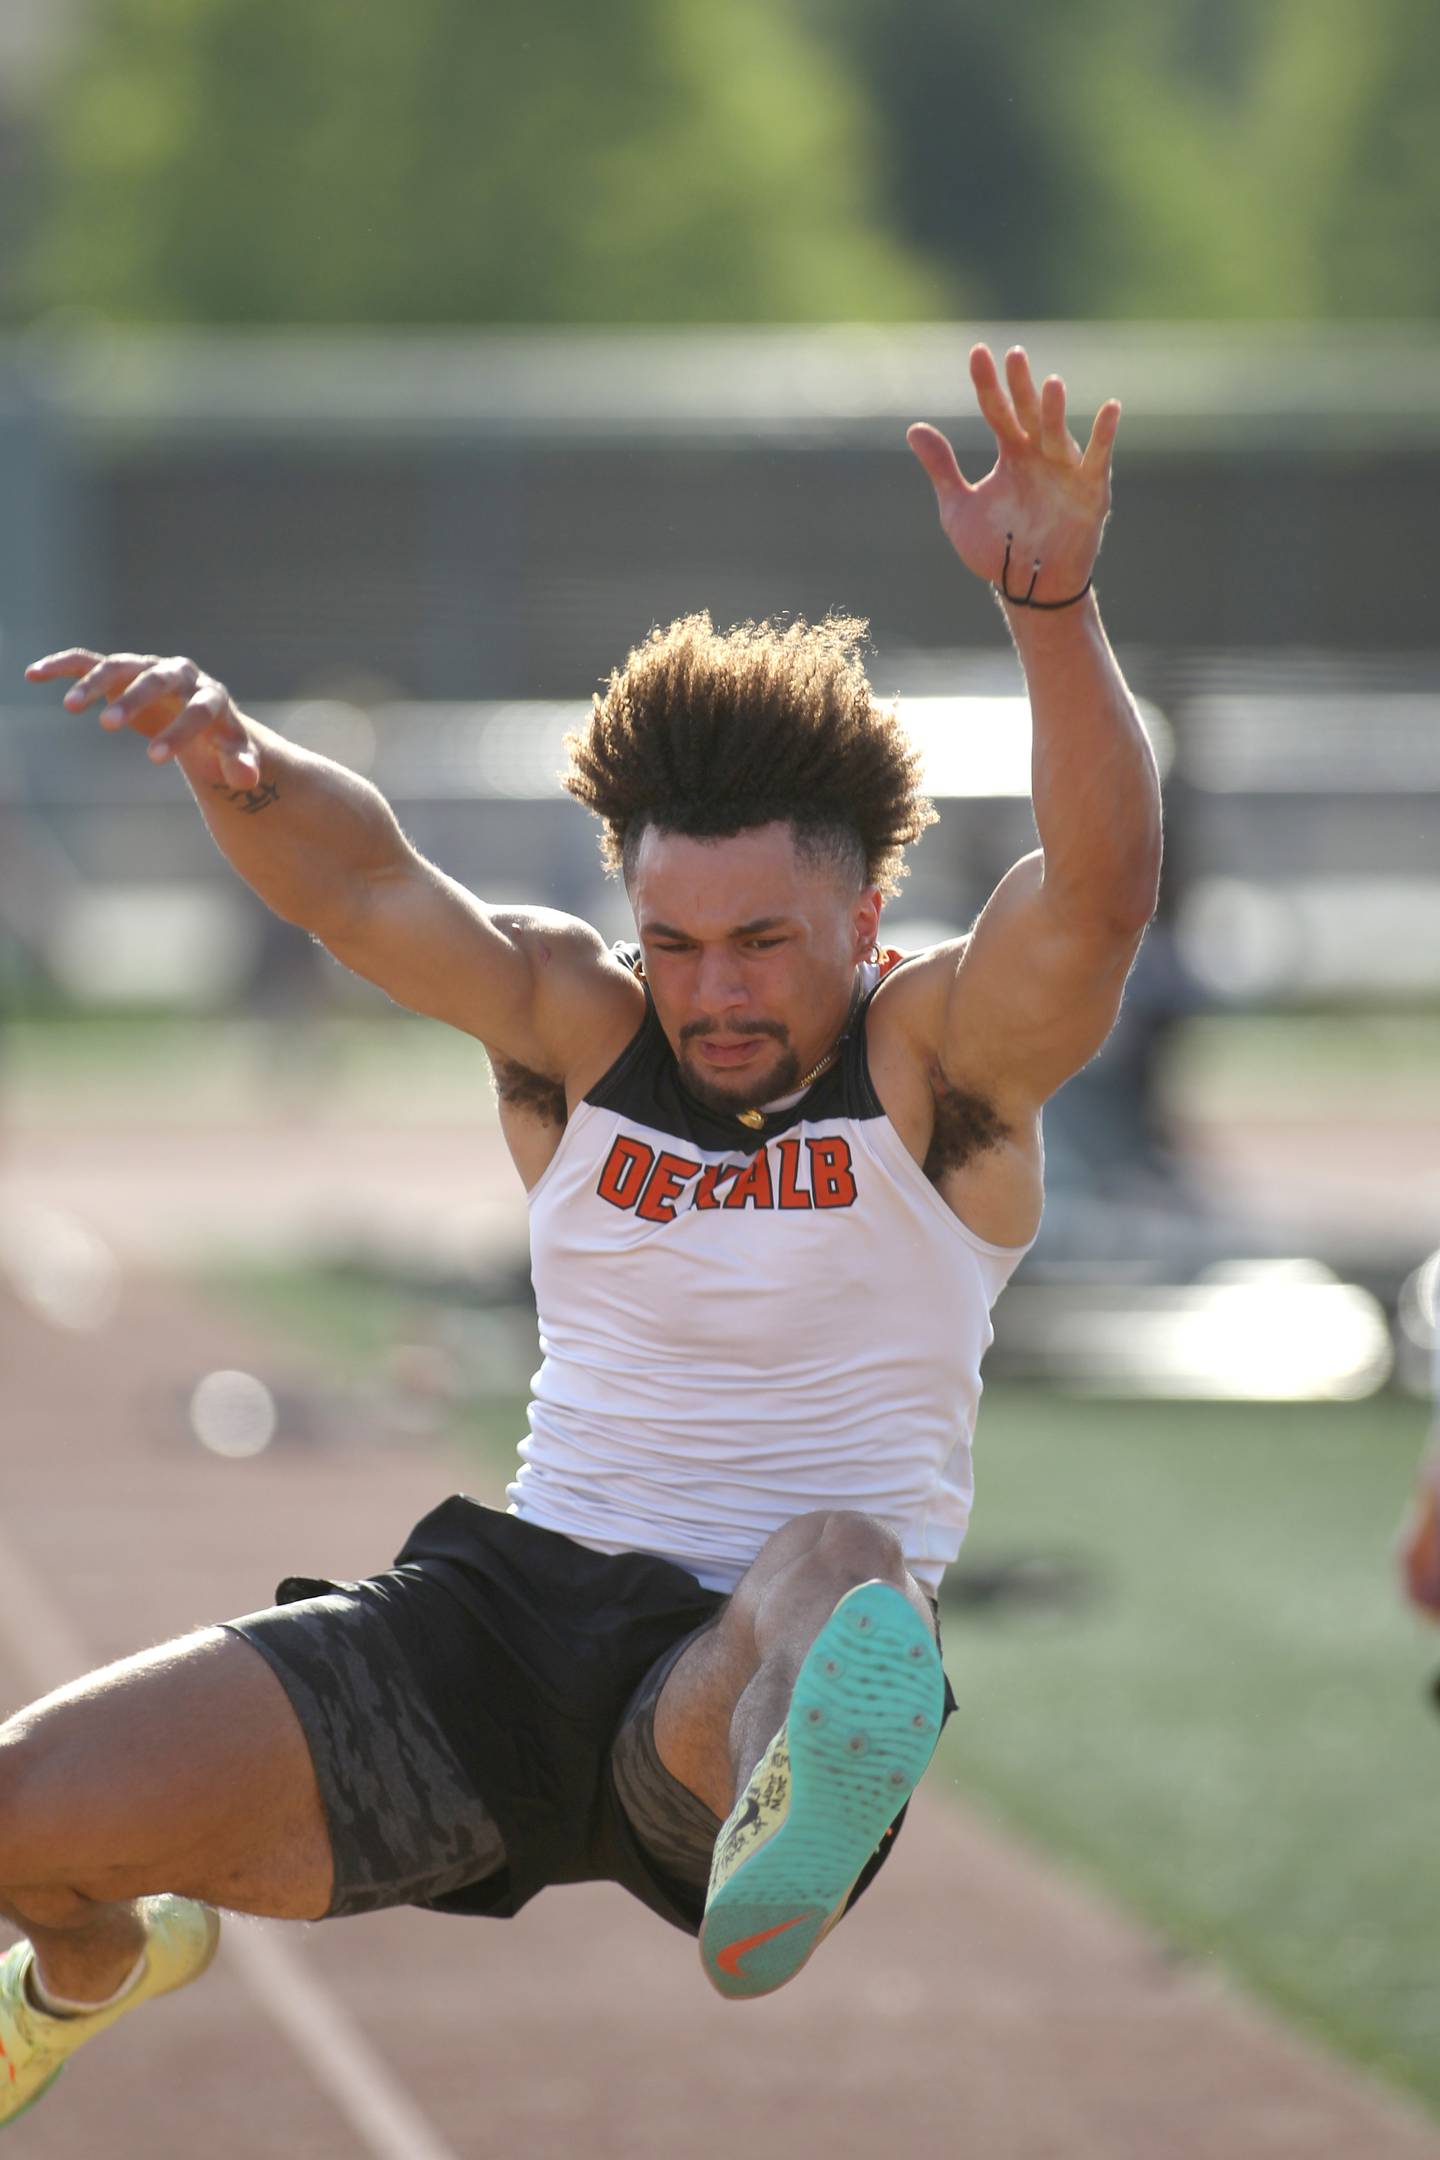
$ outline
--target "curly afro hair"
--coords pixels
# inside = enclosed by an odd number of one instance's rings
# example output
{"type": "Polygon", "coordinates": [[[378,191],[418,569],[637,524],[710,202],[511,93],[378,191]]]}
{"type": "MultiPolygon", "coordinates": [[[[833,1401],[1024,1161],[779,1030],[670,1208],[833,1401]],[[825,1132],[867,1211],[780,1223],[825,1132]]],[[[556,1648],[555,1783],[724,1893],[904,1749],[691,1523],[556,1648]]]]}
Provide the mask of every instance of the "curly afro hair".
{"type": "Polygon", "coordinates": [[[565,739],[571,762],[562,785],[603,820],[601,850],[607,869],[627,876],[646,827],[698,837],[723,837],[777,820],[791,821],[802,850],[892,894],[905,870],[903,851],[936,817],[920,788],[920,758],[893,712],[877,705],[859,656],[869,626],[858,618],[831,614],[814,626],[800,617],[786,624],[745,622],[721,634],[704,611],[653,629],[596,696],[588,725],[565,739]]]}

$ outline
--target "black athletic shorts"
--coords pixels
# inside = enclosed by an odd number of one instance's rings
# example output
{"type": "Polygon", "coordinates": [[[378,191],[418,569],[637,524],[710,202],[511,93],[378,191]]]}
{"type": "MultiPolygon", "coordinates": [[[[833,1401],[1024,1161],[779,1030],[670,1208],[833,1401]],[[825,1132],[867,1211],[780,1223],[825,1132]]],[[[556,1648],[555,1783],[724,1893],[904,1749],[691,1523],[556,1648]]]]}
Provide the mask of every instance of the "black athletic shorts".
{"type": "MultiPolygon", "coordinates": [[[[727,1601],[677,1566],[645,1554],[600,1555],[568,1538],[456,1494],[421,1519],[389,1571],[358,1582],[289,1577],[277,1587],[277,1605],[225,1623],[264,1656],[284,1686],[306,1734],[326,1814],[336,1874],[328,1918],[409,1903],[437,1911],[509,1917],[548,1884],[614,1880],[673,1925],[698,1932],[718,1818],[664,1769],[653,1742],[653,1707],[673,1665],[692,1639],[713,1624],[727,1601]]],[[[886,1858],[904,1811],[851,1893],[858,1897],[886,1858]]],[[[945,1715],[955,1706],[947,1681],[945,1715]]]]}

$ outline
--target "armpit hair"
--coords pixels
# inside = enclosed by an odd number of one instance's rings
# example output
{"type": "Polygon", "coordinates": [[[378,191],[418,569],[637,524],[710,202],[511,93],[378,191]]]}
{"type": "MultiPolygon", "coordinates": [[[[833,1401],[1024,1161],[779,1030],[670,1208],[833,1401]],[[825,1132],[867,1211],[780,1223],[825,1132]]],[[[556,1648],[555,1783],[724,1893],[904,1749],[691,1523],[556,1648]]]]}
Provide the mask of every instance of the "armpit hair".
{"type": "Polygon", "coordinates": [[[932,1066],[930,1075],[935,1114],[932,1136],[923,1165],[924,1174],[936,1184],[947,1173],[962,1167],[979,1155],[1002,1144],[1010,1135],[1010,1129],[986,1097],[952,1086],[937,1065],[932,1066]]]}
{"type": "Polygon", "coordinates": [[[515,1062],[488,1051],[496,1093],[501,1101],[536,1117],[543,1123],[563,1127],[568,1121],[568,1106],[564,1085],[515,1062]]]}

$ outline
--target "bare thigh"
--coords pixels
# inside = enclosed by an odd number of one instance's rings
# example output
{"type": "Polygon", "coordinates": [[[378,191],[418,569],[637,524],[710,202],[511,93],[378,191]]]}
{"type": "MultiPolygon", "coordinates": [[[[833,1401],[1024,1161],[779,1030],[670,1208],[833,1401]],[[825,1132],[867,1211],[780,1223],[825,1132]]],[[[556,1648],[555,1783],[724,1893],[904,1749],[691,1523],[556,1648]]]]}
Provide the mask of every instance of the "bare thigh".
{"type": "Polygon", "coordinates": [[[330,1902],[332,1866],[326,1823],[304,1735],[282,1687],[262,1656],[242,1639],[219,1628],[207,1628],[98,1670],[46,1697],[0,1726],[0,1893],[66,1889],[92,1900],[119,1901],[165,1891],[246,1912],[288,1918],[319,1918],[330,1902]]]}

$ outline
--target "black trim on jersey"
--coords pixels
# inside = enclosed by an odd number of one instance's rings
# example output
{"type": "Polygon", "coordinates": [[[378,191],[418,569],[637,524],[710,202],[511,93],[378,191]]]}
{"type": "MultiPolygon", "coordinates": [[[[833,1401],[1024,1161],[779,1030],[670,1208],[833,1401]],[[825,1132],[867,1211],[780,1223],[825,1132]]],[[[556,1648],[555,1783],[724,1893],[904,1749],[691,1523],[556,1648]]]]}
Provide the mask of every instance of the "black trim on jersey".
{"type": "MultiPolygon", "coordinates": [[[[649,986],[641,974],[647,1011],[635,1036],[584,1099],[592,1105],[617,1112],[632,1122],[686,1141],[700,1150],[735,1150],[752,1155],[803,1121],[839,1118],[867,1120],[884,1114],[871,1082],[866,1051],[865,1018],[879,982],[859,1001],[840,1040],[840,1058],[792,1107],[767,1114],[762,1128],[752,1128],[699,1102],[682,1084],[677,1061],[658,1019],[649,986]]],[[[635,943],[617,943],[611,948],[615,958],[639,975],[641,952],[635,943]]]]}

